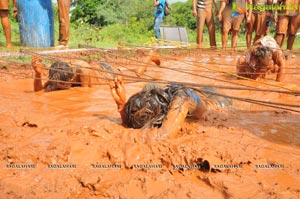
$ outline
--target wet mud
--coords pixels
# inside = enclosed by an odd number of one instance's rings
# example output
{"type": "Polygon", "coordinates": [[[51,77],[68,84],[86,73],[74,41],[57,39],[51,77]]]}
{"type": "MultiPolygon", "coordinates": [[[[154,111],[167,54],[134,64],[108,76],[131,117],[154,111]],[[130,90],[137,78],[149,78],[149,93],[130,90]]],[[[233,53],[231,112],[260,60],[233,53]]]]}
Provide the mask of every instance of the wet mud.
{"type": "MultiPolygon", "coordinates": [[[[178,137],[162,140],[148,139],[155,134],[155,129],[136,130],[123,127],[115,104],[110,94],[109,86],[105,83],[92,88],[74,87],[68,90],[43,93],[33,93],[32,71],[28,65],[20,64],[17,68],[2,67],[0,73],[0,198],[128,198],[132,199],[153,198],[238,198],[288,198],[295,199],[300,198],[300,114],[292,111],[263,106],[235,100],[231,106],[226,108],[211,109],[201,120],[188,119],[182,127],[178,137]]],[[[203,85],[226,86],[241,86],[231,83],[236,83],[259,89],[299,90],[299,66],[300,58],[298,54],[288,60],[286,78],[284,82],[275,82],[275,75],[268,75],[266,79],[255,81],[239,80],[229,74],[235,72],[235,63],[242,52],[183,51],[169,53],[157,52],[161,62],[160,66],[150,65],[142,77],[143,79],[134,78],[136,69],[145,54],[136,53],[134,59],[108,54],[104,59],[124,74],[133,77],[126,80],[127,99],[145,85],[145,79],[159,81],[180,82],[203,85]]],[[[226,95],[281,103],[300,104],[300,96],[276,92],[223,89],[219,88],[219,92],[226,95]]]]}

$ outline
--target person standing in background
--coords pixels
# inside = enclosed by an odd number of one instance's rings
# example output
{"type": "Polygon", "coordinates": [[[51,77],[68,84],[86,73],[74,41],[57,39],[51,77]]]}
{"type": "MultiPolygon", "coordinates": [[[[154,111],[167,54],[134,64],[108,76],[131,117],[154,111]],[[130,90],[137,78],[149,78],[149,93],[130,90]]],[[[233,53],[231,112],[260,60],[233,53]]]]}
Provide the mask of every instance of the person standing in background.
{"type": "MultiPolygon", "coordinates": [[[[11,36],[11,30],[9,18],[9,0],[0,0],[0,14],[2,26],[5,34],[6,40],[6,44],[8,48],[10,48],[12,47],[11,36]]],[[[13,0],[13,4],[14,18],[16,18],[17,14],[16,0],[13,0]]]]}
{"type": "Polygon", "coordinates": [[[295,8],[291,14],[292,15],[293,15],[289,25],[288,31],[287,48],[288,50],[292,50],[296,35],[297,32],[300,27],[300,0],[294,0],[292,3],[293,6],[294,4],[294,8],[295,8]]]}
{"type": "Polygon", "coordinates": [[[252,38],[252,34],[255,30],[255,37],[253,41],[253,43],[265,35],[267,26],[267,12],[265,9],[266,5],[273,3],[269,0],[250,0],[250,4],[251,3],[253,7],[259,7],[255,9],[252,9],[252,12],[249,12],[249,15],[251,16],[247,16],[246,31],[247,29],[246,41],[248,49],[251,45],[252,38]]]}
{"type": "Polygon", "coordinates": [[[192,12],[193,16],[197,17],[197,43],[201,49],[202,45],[203,47],[203,32],[204,24],[206,24],[209,33],[210,45],[211,49],[216,47],[215,28],[214,18],[212,8],[212,3],[213,1],[216,13],[218,13],[217,8],[216,0],[193,0],[192,3],[192,12]]]}
{"type": "Polygon", "coordinates": [[[281,5],[285,9],[279,10],[278,11],[278,16],[277,20],[276,33],[274,37],[279,46],[282,47],[286,37],[288,37],[287,45],[287,49],[292,50],[293,45],[297,31],[300,26],[300,6],[300,0],[278,0],[278,4],[281,5]]]}
{"type": "Polygon", "coordinates": [[[72,0],[57,0],[58,4],[58,9],[59,27],[59,40],[58,38],[59,46],[57,47],[68,47],[69,34],[70,30],[70,17],[69,15],[71,3],[72,0]]]}
{"type": "Polygon", "coordinates": [[[238,37],[238,33],[240,29],[242,23],[244,19],[244,14],[240,14],[235,16],[231,16],[233,12],[232,7],[234,2],[235,4],[237,0],[221,0],[220,8],[217,16],[219,21],[222,25],[222,49],[226,49],[228,39],[228,35],[230,31],[232,36],[231,45],[232,50],[235,50],[236,48],[238,37]]]}
{"type": "Polygon", "coordinates": [[[155,6],[154,23],[154,32],[156,39],[160,39],[160,26],[163,21],[164,14],[165,0],[153,0],[153,5],[155,6]]]}

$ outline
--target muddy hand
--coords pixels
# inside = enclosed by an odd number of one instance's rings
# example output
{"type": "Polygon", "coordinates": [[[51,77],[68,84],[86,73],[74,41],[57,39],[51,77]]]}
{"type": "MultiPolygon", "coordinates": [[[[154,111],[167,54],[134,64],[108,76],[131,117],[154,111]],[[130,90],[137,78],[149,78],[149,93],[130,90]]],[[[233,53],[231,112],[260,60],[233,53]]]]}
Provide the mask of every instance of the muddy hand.
{"type": "Polygon", "coordinates": [[[37,57],[36,55],[32,57],[32,66],[34,70],[37,74],[41,74],[42,73],[43,65],[42,60],[38,55],[37,57]]]}
{"type": "Polygon", "coordinates": [[[192,14],[195,18],[197,15],[197,10],[195,9],[193,9],[192,14]]]}
{"type": "Polygon", "coordinates": [[[13,13],[13,17],[18,23],[18,14],[17,10],[14,10],[13,13]]]}
{"type": "Polygon", "coordinates": [[[160,66],[161,63],[159,58],[158,58],[156,53],[152,50],[151,50],[149,54],[149,57],[150,61],[151,61],[157,65],[158,66],[160,66]]]}
{"type": "Polygon", "coordinates": [[[217,16],[219,22],[222,22],[222,16],[223,15],[219,14],[217,16]]]}
{"type": "Polygon", "coordinates": [[[110,85],[112,97],[113,97],[118,107],[119,112],[121,110],[122,110],[126,102],[126,94],[124,85],[121,77],[117,77],[112,81],[110,81],[110,85]]]}

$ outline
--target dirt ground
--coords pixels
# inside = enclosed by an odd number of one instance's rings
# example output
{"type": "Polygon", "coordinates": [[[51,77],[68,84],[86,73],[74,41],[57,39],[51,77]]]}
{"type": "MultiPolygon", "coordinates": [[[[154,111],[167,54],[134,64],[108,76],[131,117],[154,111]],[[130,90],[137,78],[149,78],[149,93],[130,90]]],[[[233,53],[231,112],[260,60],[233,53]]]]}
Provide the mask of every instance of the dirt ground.
{"type": "MultiPolygon", "coordinates": [[[[289,110],[272,108],[234,100],[232,106],[222,109],[211,109],[202,120],[187,120],[176,138],[161,140],[153,139],[156,130],[136,130],[123,127],[115,104],[112,98],[106,81],[101,85],[90,88],[74,87],[68,90],[43,93],[33,93],[33,74],[28,61],[15,63],[1,60],[0,72],[0,198],[30,198],[94,198],[141,199],[145,198],[160,199],[204,198],[263,199],[300,199],[300,114],[289,110]]],[[[158,56],[161,60],[161,66],[150,65],[142,78],[137,78],[134,71],[144,56],[138,53],[131,57],[129,52],[108,53],[97,58],[106,61],[121,70],[126,77],[127,98],[142,88],[147,81],[160,81],[194,83],[204,85],[245,87],[241,85],[257,89],[270,89],[284,91],[299,90],[300,74],[300,57],[298,52],[288,58],[285,82],[275,82],[275,75],[268,75],[266,79],[255,81],[239,80],[229,74],[235,72],[235,64],[241,52],[171,50],[169,53],[159,51],[158,56]]],[[[279,103],[300,105],[300,96],[277,92],[223,89],[219,88],[219,92],[227,95],[279,103]]],[[[96,59],[97,56],[68,54],[72,58],[82,58],[96,59]]],[[[299,108],[285,107],[299,111],[299,108]]]]}

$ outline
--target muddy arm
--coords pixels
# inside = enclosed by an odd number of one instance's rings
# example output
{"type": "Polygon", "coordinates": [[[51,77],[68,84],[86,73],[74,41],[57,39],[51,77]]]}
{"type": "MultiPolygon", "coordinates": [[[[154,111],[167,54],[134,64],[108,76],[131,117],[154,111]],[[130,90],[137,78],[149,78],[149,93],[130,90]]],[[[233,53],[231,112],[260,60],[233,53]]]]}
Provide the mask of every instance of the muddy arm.
{"type": "Polygon", "coordinates": [[[190,114],[199,118],[200,118],[206,110],[205,106],[202,102],[198,103],[192,98],[190,97],[176,96],[174,100],[172,102],[170,110],[167,115],[165,120],[164,121],[160,130],[159,130],[161,133],[161,137],[167,137],[172,138],[176,136],[180,130],[189,112],[190,114]]]}
{"type": "Polygon", "coordinates": [[[153,5],[156,6],[160,5],[160,4],[159,0],[153,0],[153,5]]]}
{"type": "Polygon", "coordinates": [[[192,0],[192,12],[193,16],[197,16],[197,11],[196,0],[192,0]]]}
{"type": "Polygon", "coordinates": [[[226,6],[227,2],[228,1],[221,1],[220,8],[217,16],[220,23],[222,20],[222,13],[224,10],[226,6]]]}
{"type": "Polygon", "coordinates": [[[241,56],[238,60],[236,66],[236,71],[237,75],[242,76],[246,76],[248,75],[244,73],[247,71],[249,70],[246,70],[246,69],[248,65],[246,61],[246,60],[245,56],[241,56]]]}
{"type": "Polygon", "coordinates": [[[217,0],[213,0],[214,8],[215,14],[213,14],[217,16],[218,15],[218,11],[217,0]]]}
{"type": "Polygon", "coordinates": [[[36,92],[44,89],[44,87],[42,83],[42,70],[43,66],[42,59],[38,56],[33,56],[32,59],[32,68],[33,68],[35,73],[34,80],[34,91],[36,92]]]}
{"type": "Polygon", "coordinates": [[[154,63],[158,66],[160,66],[161,62],[156,53],[152,49],[149,53],[149,54],[145,60],[144,59],[145,64],[144,65],[139,67],[137,70],[136,75],[139,77],[141,77],[147,69],[148,65],[149,65],[153,62],[154,63]]]}
{"type": "Polygon", "coordinates": [[[275,62],[278,66],[279,68],[277,72],[276,82],[277,81],[283,81],[284,77],[284,73],[286,62],[284,56],[279,56],[277,60],[277,62],[275,62]]]}
{"type": "Polygon", "coordinates": [[[42,84],[41,78],[41,74],[37,74],[36,72],[34,79],[35,77],[34,82],[34,91],[36,92],[44,89],[43,85],[42,84]]]}
{"type": "MultiPolygon", "coordinates": [[[[249,23],[250,23],[251,19],[252,7],[249,8],[251,9],[247,9],[246,12],[246,22],[249,23]]],[[[254,4],[253,3],[252,0],[247,0],[247,4],[250,5],[254,4]]]]}
{"type": "Polygon", "coordinates": [[[178,98],[174,100],[173,101],[170,110],[167,115],[165,120],[164,121],[160,130],[161,137],[166,137],[173,138],[177,135],[181,128],[187,115],[189,110],[188,109],[187,101],[178,98]]]}
{"type": "Polygon", "coordinates": [[[112,81],[110,81],[110,86],[111,94],[114,100],[117,105],[118,110],[122,119],[123,124],[127,125],[126,124],[125,113],[124,109],[126,102],[126,93],[123,81],[121,77],[117,77],[112,81]]]}

